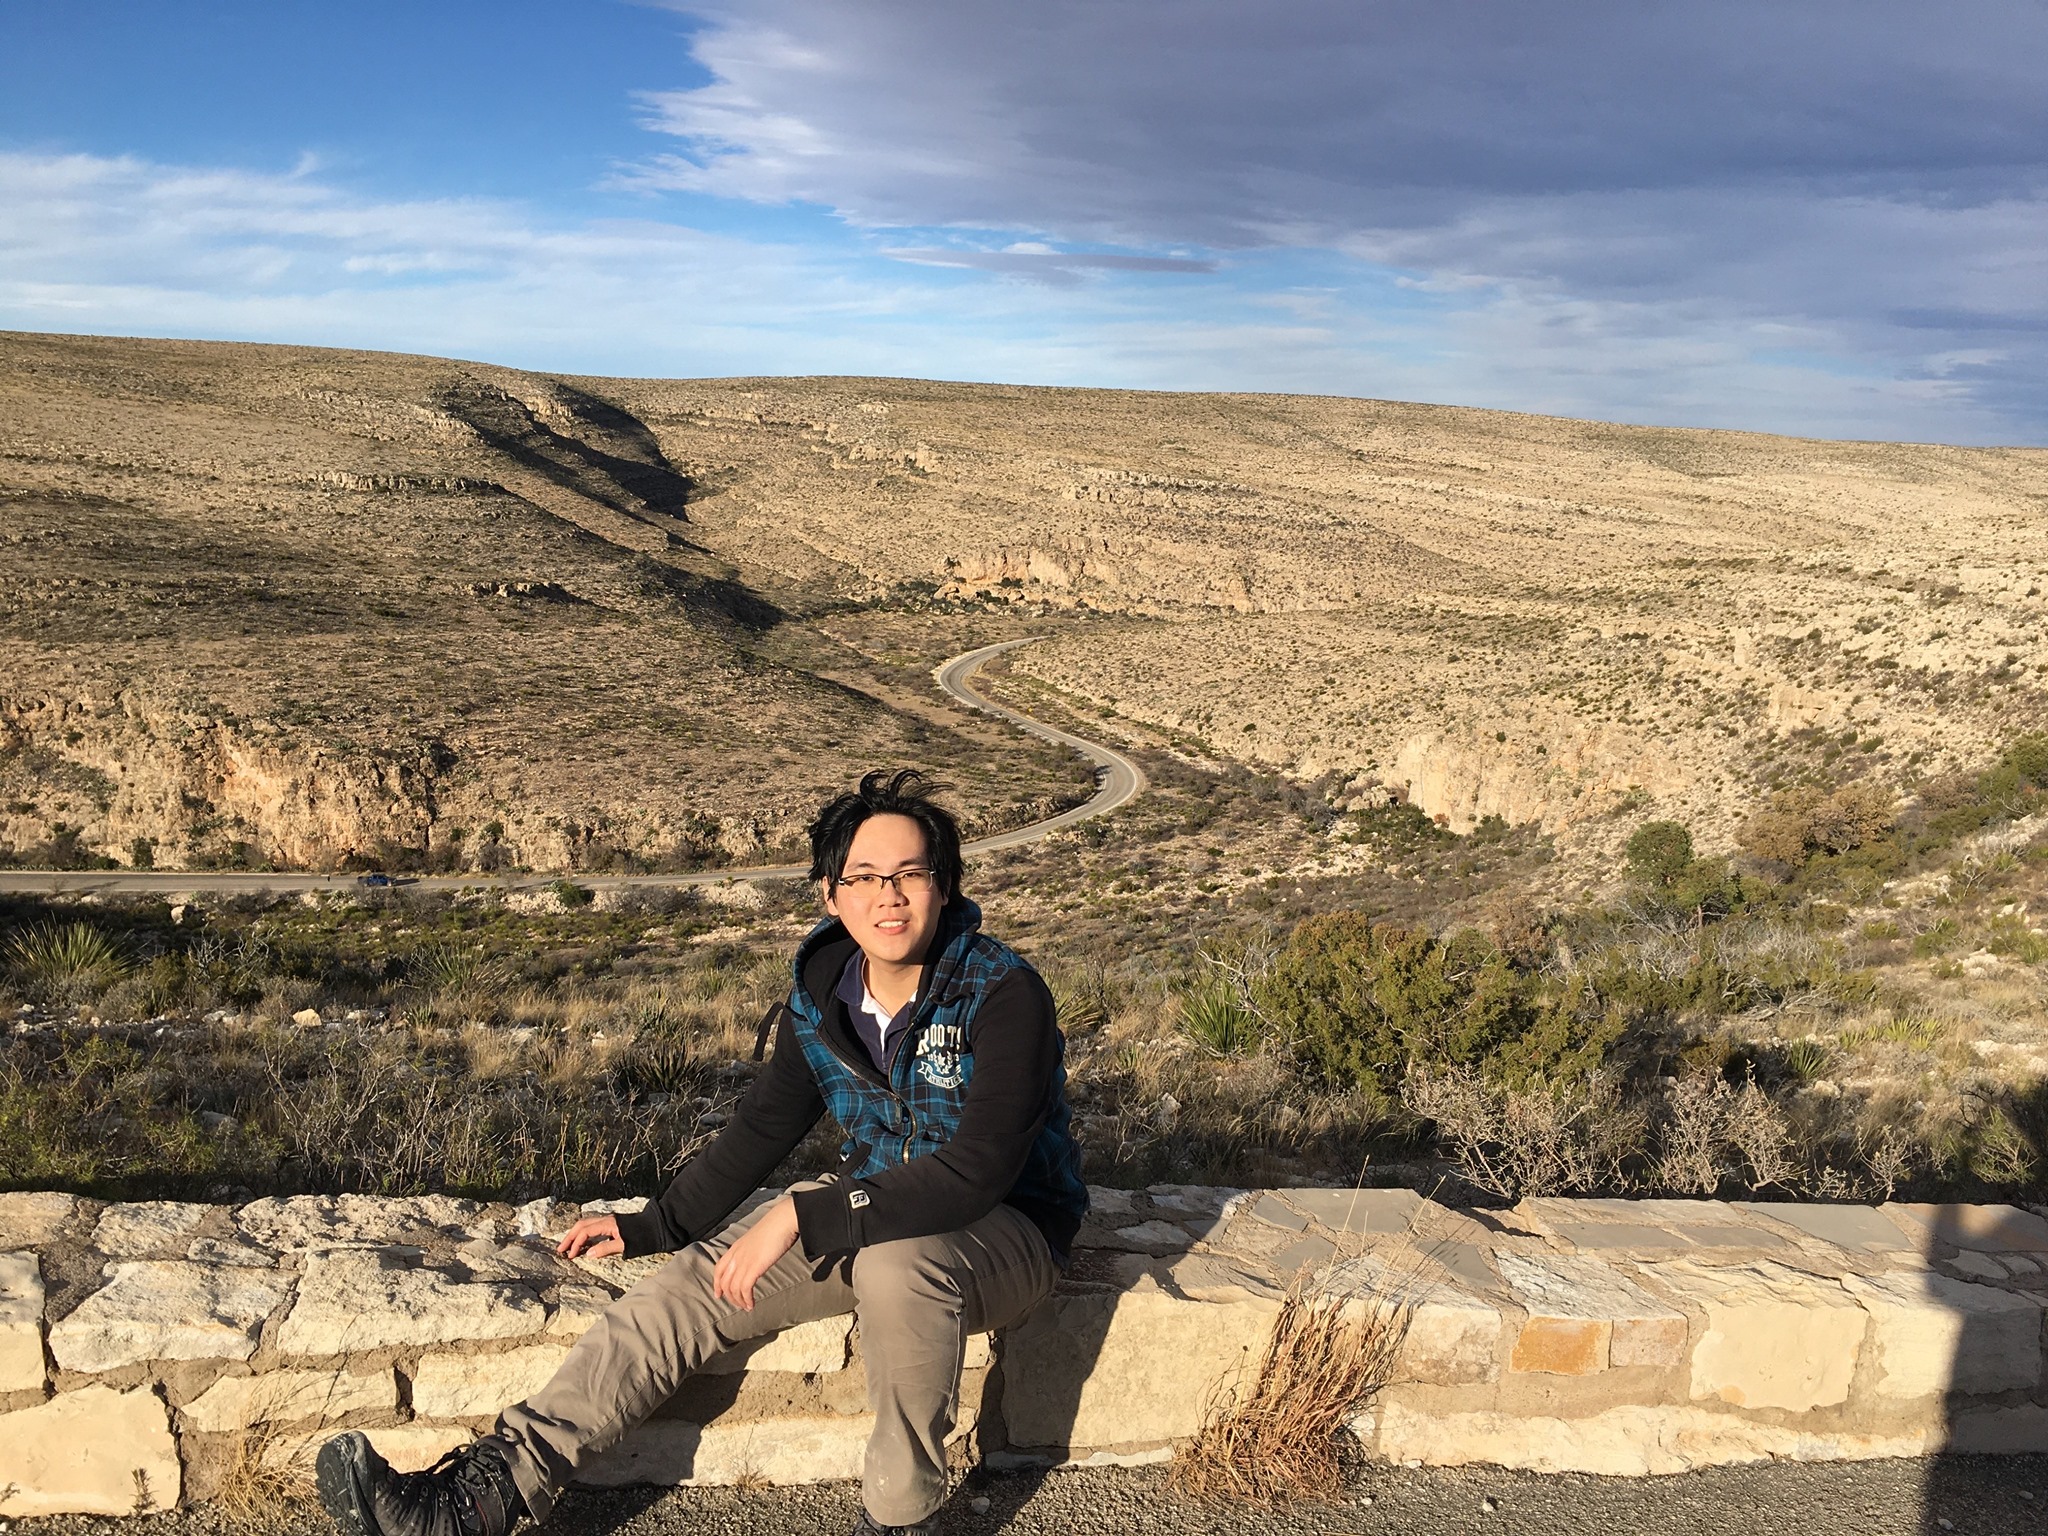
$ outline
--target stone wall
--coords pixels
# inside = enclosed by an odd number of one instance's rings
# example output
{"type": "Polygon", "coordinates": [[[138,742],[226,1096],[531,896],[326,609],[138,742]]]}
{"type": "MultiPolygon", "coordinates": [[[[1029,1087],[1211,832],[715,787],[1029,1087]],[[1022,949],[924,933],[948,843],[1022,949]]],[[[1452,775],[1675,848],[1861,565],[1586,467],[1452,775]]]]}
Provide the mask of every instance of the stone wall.
{"type": "MultiPolygon", "coordinates": [[[[1453,1211],[1406,1190],[1222,1190],[1161,1186],[1142,1193],[1100,1190],[1074,1264],[1053,1299],[1000,1339],[975,1342],[963,1395],[961,1451],[1000,1463],[1143,1461],[1165,1457],[1261,1346],[1286,1285],[1298,1278],[1403,1320],[1397,1377],[1355,1424],[1376,1455],[1406,1463],[1490,1462],[1541,1470],[1655,1474],[1736,1461],[1917,1455],[1937,1450],[2048,1451],[2042,1339],[2048,1299],[2048,1220],[2018,1207],[1754,1205],[1695,1201],[1530,1200],[1509,1211],[1453,1211]]],[[[428,1464],[547,1378],[582,1328],[655,1260],[562,1262],[548,1243],[577,1213],[568,1205],[488,1206],[447,1198],[293,1197],[241,1205],[102,1204],[55,1193],[0,1194],[0,1515],[139,1512],[210,1497],[260,1465],[303,1472],[319,1442],[338,1427],[361,1427],[401,1467],[428,1464]]],[[[802,1326],[720,1359],[590,1473],[593,1483],[796,1482],[857,1476],[868,1425],[857,1340],[846,1319],[802,1326]]]]}

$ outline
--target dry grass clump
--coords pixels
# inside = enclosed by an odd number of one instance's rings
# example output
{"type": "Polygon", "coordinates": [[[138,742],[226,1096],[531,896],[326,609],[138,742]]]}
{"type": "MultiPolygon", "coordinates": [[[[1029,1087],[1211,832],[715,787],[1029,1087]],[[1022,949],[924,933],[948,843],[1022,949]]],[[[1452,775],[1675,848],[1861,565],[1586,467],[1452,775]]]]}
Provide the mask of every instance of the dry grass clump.
{"type": "Polygon", "coordinates": [[[214,1472],[214,1483],[209,1502],[234,1530],[269,1530],[281,1528],[306,1500],[308,1483],[271,1454],[280,1437],[270,1427],[260,1425],[245,1429],[229,1439],[214,1472]]]}
{"type": "Polygon", "coordinates": [[[1176,1486],[1199,1497],[1269,1506],[1285,1501],[1330,1499],[1343,1483],[1342,1438],[1355,1413],[1390,1379],[1407,1324],[1406,1308],[1295,1289],[1284,1298],[1265,1349],[1247,1380],[1223,1384],[1215,1393],[1198,1436],[1176,1452],[1171,1475],[1176,1486]]]}

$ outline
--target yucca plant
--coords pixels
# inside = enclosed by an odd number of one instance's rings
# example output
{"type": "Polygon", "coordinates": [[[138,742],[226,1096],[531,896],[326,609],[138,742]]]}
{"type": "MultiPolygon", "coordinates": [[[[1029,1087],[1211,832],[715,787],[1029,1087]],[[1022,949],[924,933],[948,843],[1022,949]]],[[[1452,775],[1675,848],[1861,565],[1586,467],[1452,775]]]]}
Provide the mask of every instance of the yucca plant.
{"type": "Polygon", "coordinates": [[[1257,1020],[1227,985],[1213,982],[1183,996],[1181,1002],[1181,1029],[1204,1052],[1220,1057],[1232,1058],[1246,1055],[1258,1045],[1259,1035],[1257,1020]]]}
{"type": "Polygon", "coordinates": [[[8,966],[32,993],[50,1001],[79,1002],[93,999],[128,972],[131,964],[116,942],[88,922],[74,922],[66,925],[44,924],[11,935],[4,948],[8,966]]]}

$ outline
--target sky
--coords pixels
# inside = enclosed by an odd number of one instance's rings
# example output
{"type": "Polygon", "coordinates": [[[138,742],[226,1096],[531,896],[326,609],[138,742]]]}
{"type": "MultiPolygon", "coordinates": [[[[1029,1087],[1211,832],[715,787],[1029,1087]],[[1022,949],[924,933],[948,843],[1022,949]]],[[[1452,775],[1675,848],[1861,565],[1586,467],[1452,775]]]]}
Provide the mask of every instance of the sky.
{"type": "Polygon", "coordinates": [[[2039,0],[1228,0],[179,0],[0,0],[0,329],[296,342],[444,354],[557,372],[667,376],[864,374],[1138,388],[1302,392],[1428,401],[1644,423],[1955,443],[2048,444],[2048,5],[2039,0]]]}

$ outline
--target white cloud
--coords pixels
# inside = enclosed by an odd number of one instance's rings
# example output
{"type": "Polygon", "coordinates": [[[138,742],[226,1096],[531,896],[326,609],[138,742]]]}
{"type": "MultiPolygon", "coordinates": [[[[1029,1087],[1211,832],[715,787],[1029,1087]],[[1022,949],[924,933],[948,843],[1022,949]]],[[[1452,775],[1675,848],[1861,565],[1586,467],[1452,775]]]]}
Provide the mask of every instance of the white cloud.
{"type": "Polygon", "coordinates": [[[1929,347],[1927,366],[1909,378],[1845,374],[1824,364],[1829,327],[1763,318],[1734,323],[1708,302],[1585,297],[1560,284],[1509,276],[1415,294],[1415,308],[1387,307],[1331,278],[1355,270],[1329,256],[1307,281],[1280,256],[1235,256],[1217,272],[1123,270],[1187,257],[1104,258],[1023,240],[1012,250],[929,247],[943,260],[1088,274],[1086,282],[965,282],[850,241],[841,249],[744,239],[651,219],[562,223],[515,203],[484,200],[388,200],[352,193],[305,169],[283,176],[128,159],[0,154],[0,327],[254,339],[459,355],[565,372],[673,374],[861,373],[1171,389],[1272,390],[1447,401],[1626,420],[1764,426],[1827,435],[1931,436],[1930,420],[1957,436],[1987,436],[2000,421],[1981,404],[1985,381],[2015,368],[2003,338],[1929,347]]]}
{"type": "MultiPolygon", "coordinates": [[[[1711,420],[1777,427],[2041,439],[2048,429],[2048,112],[2036,62],[2048,48],[2048,12],[2030,0],[1963,0],[1932,10],[1914,0],[1733,0],[1711,7],[1643,6],[1632,0],[1307,0],[1277,8],[1220,0],[1044,0],[1033,6],[889,0],[853,8],[827,0],[672,0],[709,22],[692,44],[712,83],[648,96],[648,123],[683,146],[641,168],[644,183],[757,202],[817,204],[861,229],[1010,231],[1041,245],[1102,244],[1142,251],[1328,249],[1389,267],[1455,307],[1444,345],[1480,331],[1529,349],[1488,360],[1470,378],[1487,397],[1522,396],[1534,365],[1562,368],[1590,409],[1625,415],[1639,377],[1617,338],[1662,338],[1641,356],[1708,370],[1661,384],[1673,399],[1699,400],[1711,420]],[[1735,336],[1754,349],[1743,368],[1801,384],[1783,394],[1729,389],[1742,368],[1715,363],[1735,336]],[[1828,373],[1840,381],[1817,407],[1797,404],[1828,373]],[[1796,339],[1809,354],[1791,363],[1773,354],[1796,339]]],[[[949,263],[1015,274],[1019,267],[952,256],[949,263]]]]}

